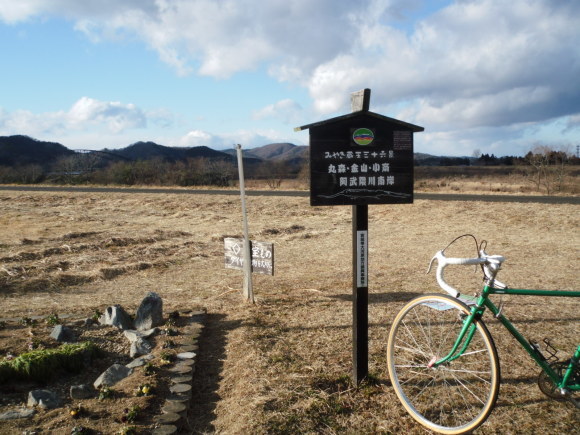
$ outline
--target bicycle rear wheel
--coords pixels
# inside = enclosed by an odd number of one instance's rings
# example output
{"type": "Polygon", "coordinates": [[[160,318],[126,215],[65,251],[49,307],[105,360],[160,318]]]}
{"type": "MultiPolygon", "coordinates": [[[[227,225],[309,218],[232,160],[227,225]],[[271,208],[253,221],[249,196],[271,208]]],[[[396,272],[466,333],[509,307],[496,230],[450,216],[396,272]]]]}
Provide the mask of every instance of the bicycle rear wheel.
{"type": "Polygon", "coordinates": [[[492,410],[498,395],[500,380],[500,370],[497,352],[491,336],[481,320],[474,322],[476,330],[468,347],[459,358],[436,367],[430,367],[432,363],[446,356],[451,350],[462,328],[465,317],[471,312],[464,303],[447,295],[434,294],[421,296],[412,300],[398,313],[390,330],[387,355],[390,380],[400,401],[413,418],[430,429],[441,433],[460,434],[474,430],[484,422],[492,410]]]}

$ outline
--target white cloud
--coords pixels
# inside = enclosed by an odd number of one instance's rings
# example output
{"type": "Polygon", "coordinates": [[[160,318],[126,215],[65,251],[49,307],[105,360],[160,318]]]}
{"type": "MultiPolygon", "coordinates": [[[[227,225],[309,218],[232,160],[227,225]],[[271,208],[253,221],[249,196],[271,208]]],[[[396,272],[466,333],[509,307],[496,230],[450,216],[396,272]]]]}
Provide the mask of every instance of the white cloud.
{"type": "Polygon", "coordinates": [[[199,130],[192,130],[178,140],[177,146],[187,147],[202,146],[209,146],[214,142],[214,137],[209,133],[199,130]]]}
{"type": "Polygon", "coordinates": [[[574,130],[580,130],[580,113],[577,114],[572,116],[570,116],[567,120],[567,122],[565,127],[564,132],[570,132],[574,130]]]}
{"type": "Polygon", "coordinates": [[[109,130],[115,133],[134,128],[145,128],[147,124],[145,114],[133,104],[123,104],[119,102],[103,102],[87,97],[83,97],[77,101],[66,115],[67,122],[73,127],[82,128],[87,124],[105,124],[109,130]]]}
{"type": "Polygon", "coordinates": [[[291,99],[284,99],[254,112],[252,115],[253,119],[259,120],[271,118],[282,119],[285,124],[294,123],[300,119],[300,115],[303,109],[298,103],[291,99]]]}
{"type": "Polygon", "coordinates": [[[576,44],[580,37],[580,15],[572,13],[567,7],[554,7],[544,2],[513,1],[508,8],[504,2],[494,0],[459,2],[419,23],[414,33],[409,37],[399,30],[378,24],[370,25],[375,30],[359,38],[358,46],[366,49],[358,51],[354,45],[351,53],[345,54],[319,66],[311,77],[309,88],[321,112],[331,112],[344,107],[350,90],[366,87],[373,88],[373,101],[383,104],[391,104],[398,101],[414,101],[418,106],[417,117],[427,111],[431,116],[429,121],[447,124],[458,118],[458,123],[468,126],[483,122],[487,125],[545,119],[580,110],[580,54],[576,44]],[[374,46],[378,51],[368,49],[374,46]]]}
{"type": "Polygon", "coordinates": [[[235,144],[241,144],[244,149],[252,148],[272,143],[290,141],[288,137],[281,136],[279,132],[274,130],[264,130],[260,131],[240,130],[233,132],[223,132],[216,134],[200,130],[192,130],[182,137],[176,140],[168,138],[164,141],[169,145],[186,147],[203,146],[208,146],[215,149],[225,149],[234,147],[235,144]]]}
{"type": "Polygon", "coordinates": [[[133,104],[125,104],[118,102],[104,102],[83,96],[67,111],[60,111],[44,113],[35,113],[25,110],[18,110],[10,112],[4,110],[0,111],[0,125],[2,129],[2,134],[20,134],[25,131],[30,136],[66,135],[71,131],[90,131],[95,129],[108,134],[119,134],[128,130],[143,129],[147,126],[147,118],[144,112],[133,104]]]}
{"type": "Polygon", "coordinates": [[[36,16],[51,15],[63,16],[76,22],[76,29],[85,33],[94,41],[120,38],[126,33],[137,35],[159,54],[160,59],[174,67],[179,74],[188,74],[194,69],[201,74],[225,79],[238,71],[252,70],[264,63],[272,64],[274,72],[287,70],[286,65],[297,66],[306,73],[322,61],[328,61],[346,47],[354,30],[349,16],[351,9],[367,1],[346,2],[330,0],[319,0],[315,2],[304,0],[271,0],[267,2],[258,2],[254,0],[197,0],[193,2],[189,0],[109,0],[97,2],[80,2],[76,0],[18,0],[0,5],[0,20],[10,22],[23,21],[36,16]]]}

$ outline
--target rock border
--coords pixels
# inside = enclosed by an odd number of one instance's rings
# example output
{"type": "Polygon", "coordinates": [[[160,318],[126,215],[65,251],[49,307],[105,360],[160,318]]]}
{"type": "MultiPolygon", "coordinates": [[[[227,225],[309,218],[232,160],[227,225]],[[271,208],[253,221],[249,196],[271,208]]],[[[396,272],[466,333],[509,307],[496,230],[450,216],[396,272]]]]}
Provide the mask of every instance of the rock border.
{"type": "Polygon", "coordinates": [[[171,385],[170,390],[172,394],[166,398],[165,402],[162,406],[162,413],[155,418],[155,426],[152,432],[153,435],[167,435],[179,433],[186,421],[186,416],[190,406],[192,394],[192,382],[199,351],[199,338],[205,325],[204,325],[206,310],[200,310],[189,313],[188,324],[180,328],[182,335],[179,346],[177,348],[177,357],[176,364],[170,369],[171,375],[171,385]]]}
{"type": "MultiPolygon", "coordinates": [[[[178,342],[176,348],[177,353],[174,365],[169,369],[170,375],[170,395],[166,397],[165,402],[161,407],[161,413],[153,418],[152,435],[166,435],[179,433],[186,422],[186,416],[189,410],[192,396],[192,384],[195,366],[199,352],[199,339],[205,326],[204,322],[207,312],[206,308],[198,308],[193,310],[183,309],[179,311],[181,319],[185,320],[185,325],[179,327],[180,335],[176,340],[178,342]]],[[[35,403],[28,403],[29,408],[23,408],[2,414],[2,420],[32,417],[37,410],[29,407],[35,403]]],[[[141,366],[153,359],[151,353],[134,359],[131,363],[121,367],[131,372],[136,367],[141,366]]],[[[62,319],[71,319],[73,315],[65,314],[58,317],[62,319]]],[[[96,390],[90,390],[90,396],[94,395],[96,390]]],[[[45,316],[34,316],[41,320],[45,316]]],[[[15,322],[18,319],[7,319],[15,322]]]]}

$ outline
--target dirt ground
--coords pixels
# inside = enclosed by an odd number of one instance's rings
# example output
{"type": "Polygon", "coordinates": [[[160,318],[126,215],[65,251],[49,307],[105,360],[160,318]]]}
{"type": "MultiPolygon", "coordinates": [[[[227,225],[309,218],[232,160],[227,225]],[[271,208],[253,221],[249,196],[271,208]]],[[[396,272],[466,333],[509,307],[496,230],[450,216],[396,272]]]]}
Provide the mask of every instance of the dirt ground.
{"type": "MultiPolygon", "coordinates": [[[[195,307],[207,308],[206,327],[202,336],[187,431],[194,433],[425,433],[400,406],[387,378],[385,349],[390,323],[403,304],[417,294],[437,291],[434,274],[424,274],[432,255],[459,235],[470,233],[489,242],[488,252],[508,257],[499,278],[513,287],[580,290],[578,271],[579,221],[577,205],[419,201],[412,205],[369,206],[369,380],[357,389],[350,383],[352,306],[351,301],[351,207],[310,207],[307,198],[249,196],[248,202],[251,239],[275,243],[275,276],[254,276],[257,305],[244,304],[240,294],[242,273],[224,267],[223,236],[240,236],[242,225],[239,198],[233,196],[81,193],[0,192],[0,317],[11,319],[65,313],[87,316],[116,303],[133,312],[149,290],[161,294],[166,312],[195,307]]],[[[578,429],[579,412],[569,404],[550,400],[535,386],[538,370],[510,336],[491,317],[486,321],[496,341],[502,365],[502,386],[496,408],[479,433],[571,433],[578,429]]],[[[566,359],[578,343],[579,328],[578,301],[560,298],[503,297],[504,311],[526,336],[540,342],[546,336],[566,359]]],[[[41,429],[40,433],[69,433],[75,422],[56,420],[41,412],[29,422],[3,423],[0,433],[41,429]]],[[[469,267],[448,272],[448,280],[459,288],[478,289],[481,277],[469,267]]],[[[458,256],[474,256],[475,247],[464,240],[448,252],[458,256]]],[[[109,425],[101,420],[101,433],[116,433],[119,424],[109,425]]],[[[111,411],[108,418],[114,423],[122,410],[111,411]]],[[[0,340],[0,359],[7,350],[0,340]]]]}

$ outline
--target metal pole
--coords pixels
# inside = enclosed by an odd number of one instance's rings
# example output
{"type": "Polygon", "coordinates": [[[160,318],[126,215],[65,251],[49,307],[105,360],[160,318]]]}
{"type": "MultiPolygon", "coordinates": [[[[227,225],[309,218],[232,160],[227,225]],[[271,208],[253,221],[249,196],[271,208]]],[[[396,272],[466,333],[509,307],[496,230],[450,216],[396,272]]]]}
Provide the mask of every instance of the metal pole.
{"type": "Polygon", "coordinates": [[[253,304],[255,302],[254,298],[251,273],[252,273],[252,269],[251,244],[249,239],[249,235],[245,196],[245,187],[243,166],[242,149],[241,144],[236,145],[239,174],[239,179],[241,199],[242,206],[243,226],[244,248],[244,286],[243,290],[245,299],[253,304]]]}

